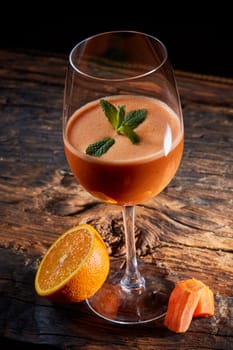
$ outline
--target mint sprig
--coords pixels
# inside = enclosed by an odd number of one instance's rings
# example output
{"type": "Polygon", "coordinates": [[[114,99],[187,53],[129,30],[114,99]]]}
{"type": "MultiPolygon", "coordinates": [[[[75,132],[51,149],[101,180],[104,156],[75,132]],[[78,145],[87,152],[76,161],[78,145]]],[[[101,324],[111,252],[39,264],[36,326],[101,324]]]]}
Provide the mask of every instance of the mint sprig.
{"type": "Polygon", "coordinates": [[[128,112],[126,115],[125,111],[125,107],[124,105],[120,106],[117,108],[112,104],[104,99],[100,99],[100,104],[105,114],[105,115],[113,127],[117,132],[119,134],[123,134],[128,137],[131,141],[133,143],[139,142],[140,140],[138,136],[132,137],[131,137],[133,129],[134,129],[145,120],[147,112],[146,109],[140,109],[128,112]]]}
{"type": "MultiPolygon", "coordinates": [[[[133,144],[140,142],[140,138],[134,130],[145,120],[147,113],[146,109],[140,109],[131,111],[126,114],[124,105],[119,106],[117,108],[109,102],[101,98],[100,104],[105,115],[110,123],[118,134],[126,135],[124,136],[128,137],[133,144]]],[[[115,140],[109,137],[106,137],[101,140],[95,143],[88,146],[86,150],[86,154],[98,157],[107,152],[110,147],[115,143],[115,140]]]]}

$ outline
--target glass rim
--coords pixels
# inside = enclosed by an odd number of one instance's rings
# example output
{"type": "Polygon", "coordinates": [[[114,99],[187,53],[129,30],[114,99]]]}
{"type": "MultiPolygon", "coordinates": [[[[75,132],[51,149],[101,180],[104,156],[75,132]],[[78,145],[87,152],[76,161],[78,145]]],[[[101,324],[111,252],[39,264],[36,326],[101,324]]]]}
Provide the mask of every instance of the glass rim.
{"type": "Polygon", "coordinates": [[[113,30],[111,31],[106,31],[95,34],[85,38],[77,43],[71,50],[69,54],[69,63],[74,70],[75,71],[81,75],[87,78],[98,81],[123,81],[130,81],[138,79],[149,75],[156,72],[157,71],[163,66],[168,59],[168,52],[166,47],[164,43],[159,39],[157,37],[147,33],[139,31],[131,30],[113,30]],[[73,56],[76,50],[82,45],[86,42],[96,38],[102,36],[109,34],[116,34],[120,33],[128,33],[135,34],[150,38],[157,42],[160,46],[162,48],[164,57],[161,61],[162,62],[155,67],[145,72],[131,77],[123,78],[103,78],[86,73],[78,68],[78,67],[73,61],[73,56]]]}

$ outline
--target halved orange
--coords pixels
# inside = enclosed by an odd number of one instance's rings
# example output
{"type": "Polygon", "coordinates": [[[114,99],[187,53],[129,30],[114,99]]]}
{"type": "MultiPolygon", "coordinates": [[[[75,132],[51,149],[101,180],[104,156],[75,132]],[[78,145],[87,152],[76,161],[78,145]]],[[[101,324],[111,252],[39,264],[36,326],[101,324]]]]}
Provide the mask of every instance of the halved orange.
{"type": "Polygon", "coordinates": [[[92,225],[85,224],[80,224],[65,231],[51,246],[45,254],[40,263],[35,276],[35,289],[38,295],[46,297],[54,301],[61,302],[80,302],[94,295],[101,287],[107,278],[110,266],[110,260],[107,248],[101,236],[92,225]]]}

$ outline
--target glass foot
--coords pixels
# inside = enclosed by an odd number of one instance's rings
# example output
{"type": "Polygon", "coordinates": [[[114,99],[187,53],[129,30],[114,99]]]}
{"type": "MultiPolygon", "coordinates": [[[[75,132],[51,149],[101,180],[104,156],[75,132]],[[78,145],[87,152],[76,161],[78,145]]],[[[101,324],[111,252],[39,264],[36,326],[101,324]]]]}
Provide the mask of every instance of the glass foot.
{"type": "Polygon", "coordinates": [[[154,264],[144,263],[138,262],[139,270],[145,281],[145,287],[130,289],[125,289],[120,282],[125,272],[124,268],[121,268],[122,262],[116,261],[111,263],[111,270],[108,279],[99,291],[95,295],[88,299],[86,301],[92,311],[99,316],[109,321],[120,324],[135,324],[146,323],[163,317],[166,313],[168,301],[171,291],[174,287],[174,283],[166,278],[168,274],[164,273],[158,272],[154,264]]]}

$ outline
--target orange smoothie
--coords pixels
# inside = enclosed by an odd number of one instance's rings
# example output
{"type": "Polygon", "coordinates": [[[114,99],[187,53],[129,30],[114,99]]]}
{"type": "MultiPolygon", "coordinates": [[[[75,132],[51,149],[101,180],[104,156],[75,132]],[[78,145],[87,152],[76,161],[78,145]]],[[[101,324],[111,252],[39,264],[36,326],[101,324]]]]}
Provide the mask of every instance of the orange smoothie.
{"type": "Polygon", "coordinates": [[[145,201],[161,192],[168,184],[174,176],[179,166],[182,156],[184,139],[183,132],[178,116],[165,104],[158,100],[144,96],[132,95],[106,96],[104,99],[116,106],[125,105],[125,111],[127,112],[143,108],[147,110],[146,119],[134,130],[140,138],[140,143],[132,144],[128,137],[117,133],[107,119],[98,100],[89,103],[75,112],[68,122],[64,135],[64,148],[68,163],[73,173],[86,190],[99,199],[121,205],[134,205],[145,201]],[[105,137],[111,137],[115,139],[115,143],[106,153],[99,157],[90,156],[85,153],[87,146],[105,137]]]}

